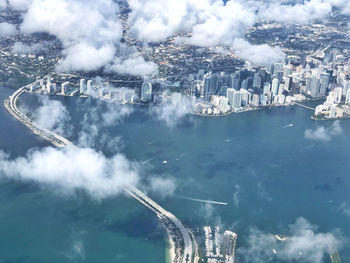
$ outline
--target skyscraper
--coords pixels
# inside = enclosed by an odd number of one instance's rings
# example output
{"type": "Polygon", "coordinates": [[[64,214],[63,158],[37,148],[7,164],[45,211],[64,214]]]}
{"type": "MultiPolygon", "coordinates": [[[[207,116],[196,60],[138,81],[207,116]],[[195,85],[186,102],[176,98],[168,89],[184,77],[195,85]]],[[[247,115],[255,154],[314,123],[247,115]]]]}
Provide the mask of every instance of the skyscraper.
{"type": "Polygon", "coordinates": [[[347,90],[345,103],[348,104],[350,104],[350,89],[348,90],[347,90]]]}
{"type": "Polygon", "coordinates": [[[279,82],[277,78],[274,78],[272,81],[271,91],[274,96],[276,96],[278,94],[279,82]]]}
{"type": "Polygon", "coordinates": [[[229,105],[233,106],[231,105],[233,105],[234,97],[235,90],[232,88],[228,88],[227,91],[226,98],[227,96],[229,105]]]}
{"type": "Polygon", "coordinates": [[[93,80],[88,80],[87,82],[86,93],[89,95],[91,95],[93,91],[93,80]]]}
{"type": "Polygon", "coordinates": [[[81,79],[80,82],[80,94],[86,94],[87,92],[87,86],[86,81],[85,79],[81,79]]]}
{"type": "Polygon", "coordinates": [[[320,74],[320,87],[318,95],[318,97],[322,97],[326,96],[327,89],[329,85],[329,83],[330,75],[327,73],[324,73],[320,74]]]}
{"type": "Polygon", "coordinates": [[[141,100],[148,101],[152,99],[152,84],[148,82],[144,82],[142,85],[141,90],[141,100]]]}
{"type": "Polygon", "coordinates": [[[69,86],[69,82],[67,81],[63,83],[62,82],[61,88],[61,92],[63,95],[67,95],[68,93],[69,86]]]}

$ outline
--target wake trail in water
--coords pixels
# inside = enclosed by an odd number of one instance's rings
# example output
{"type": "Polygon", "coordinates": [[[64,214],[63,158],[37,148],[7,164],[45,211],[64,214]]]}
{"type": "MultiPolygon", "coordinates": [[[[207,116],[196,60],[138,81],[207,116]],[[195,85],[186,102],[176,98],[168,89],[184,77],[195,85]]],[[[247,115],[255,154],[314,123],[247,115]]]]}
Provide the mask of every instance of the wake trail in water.
{"type": "Polygon", "coordinates": [[[156,156],[152,157],[152,158],[142,162],[141,164],[143,165],[148,163],[155,159],[157,157],[156,156]]]}
{"type": "Polygon", "coordinates": [[[184,196],[180,195],[174,195],[177,197],[188,200],[199,202],[211,204],[222,205],[228,205],[228,203],[224,202],[213,201],[211,200],[206,200],[194,198],[184,196]]]}
{"type": "Polygon", "coordinates": [[[292,124],[289,124],[282,127],[283,129],[286,128],[293,127],[294,126],[293,122],[292,124]]]}

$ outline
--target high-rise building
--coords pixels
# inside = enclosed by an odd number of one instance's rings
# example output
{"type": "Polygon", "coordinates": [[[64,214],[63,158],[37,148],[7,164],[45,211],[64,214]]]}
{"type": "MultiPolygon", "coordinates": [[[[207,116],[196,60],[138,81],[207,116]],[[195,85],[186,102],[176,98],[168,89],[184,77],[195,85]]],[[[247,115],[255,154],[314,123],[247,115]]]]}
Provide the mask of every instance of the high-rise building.
{"type": "Polygon", "coordinates": [[[57,92],[57,87],[56,83],[51,83],[48,87],[47,91],[49,94],[53,94],[53,93],[57,92]]]}
{"type": "Polygon", "coordinates": [[[87,84],[85,79],[81,79],[80,82],[80,94],[86,94],[87,92],[87,84]]]}
{"type": "Polygon", "coordinates": [[[320,81],[316,76],[312,76],[309,80],[308,78],[308,91],[310,96],[314,98],[319,97],[318,95],[319,93],[320,81]]]}
{"type": "Polygon", "coordinates": [[[48,93],[51,93],[51,78],[49,75],[46,79],[46,89],[48,93]]]}
{"type": "Polygon", "coordinates": [[[233,102],[231,106],[234,108],[240,108],[242,105],[242,96],[241,92],[237,91],[235,91],[234,94],[233,98],[233,102]]]}
{"type": "Polygon", "coordinates": [[[264,85],[263,92],[263,94],[268,94],[271,90],[271,84],[268,82],[267,81],[264,85]]]}
{"type": "Polygon", "coordinates": [[[253,83],[253,89],[257,92],[259,92],[261,87],[262,81],[261,75],[260,77],[258,73],[256,73],[254,74],[253,83]]]}
{"type": "Polygon", "coordinates": [[[262,106],[266,106],[268,101],[268,99],[267,95],[261,94],[260,97],[260,103],[262,106]]]}
{"type": "Polygon", "coordinates": [[[222,96],[220,96],[219,99],[219,107],[221,112],[227,112],[229,109],[228,103],[228,99],[226,97],[222,96]]]}
{"type": "Polygon", "coordinates": [[[68,94],[69,84],[71,84],[67,81],[61,84],[61,92],[63,95],[67,95],[68,94]]]}
{"type": "Polygon", "coordinates": [[[86,92],[89,96],[90,95],[93,93],[93,82],[94,84],[93,80],[89,80],[87,81],[86,92]]]}
{"type": "Polygon", "coordinates": [[[228,100],[229,105],[231,105],[232,107],[233,103],[235,90],[232,88],[228,88],[227,91],[226,96],[228,100]]]}
{"type": "Polygon", "coordinates": [[[279,86],[279,82],[277,78],[274,78],[272,81],[271,91],[274,96],[276,96],[278,93],[279,86]]]}
{"type": "Polygon", "coordinates": [[[283,69],[283,64],[281,63],[275,63],[273,67],[273,73],[276,77],[277,76],[277,72],[282,71],[283,69]]]}
{"type": "Polygon", "coordinates": [[[321,75],[320,73],[320,87],[318,95],[318,97],[322,97],[326,96],[326,94],[329,84],[330,74],[326,73],[322,73],[321,75]]]}
{"type": "Polygon", "coordinates": [[[346,98],[345,103],[349,105],[350,103],[350,89],[348,89],[346,94],[346,98]]]}
{"type": "Polygon", "coordinates": [[[342,87],[338,87],[334,89],[335,99],[336,103],[340,103],[341,102],[342,94],[342,87]]]}
{"type": "Polygon", "coordinates": [[[258,107],[259,105],[259,99],[260,99],[258,94],[253,94],[251,104],[253,107],[258,107]]]}
{"type": "Polygon", "coordinates": [[[142,85],[141,90],[141,100],[148,101],[150,101],[152,98],[152,84],[148,82],[144,82],[142,85]]]}

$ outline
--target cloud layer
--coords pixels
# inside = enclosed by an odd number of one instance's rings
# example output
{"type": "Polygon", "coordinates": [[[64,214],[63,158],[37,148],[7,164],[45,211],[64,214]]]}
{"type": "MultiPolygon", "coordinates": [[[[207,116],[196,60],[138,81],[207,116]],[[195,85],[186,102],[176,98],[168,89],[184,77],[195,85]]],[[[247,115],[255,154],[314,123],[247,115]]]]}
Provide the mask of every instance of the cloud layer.
{"type": "Polygon", "coordinates": [[[34,113],[34,122],[38,124],[42,128],[55,132],[62,136],[70,136],[72,132],[72,128],[70,125],[70,117],[68,112],[65,106],[60,101],[54,100],[49,100],[49,98],[45,96],[40,96],[40,103],[42,104],[34,113]]]}
{"type": "Polygon", "coordinates": [[[48,186],[52,187],[63,192],[73,192],[76,190],[84,190],[92,196],[98,199],[119,194],[125,187],[137,184],[139,179],[138,172],[138,165],[127,160],[123,155],[119,154],[115,155],[108,159],[101,153],[89,148],[81,148],[71,145],[61,149],[48,147],[38,151],[29,151],[26,156],[11,160],[4,153],[0,153],[0,174],[11,179],[25,181],[33,181],[48,186]]]}
{"type": "MultiPolygon", "coordinates": [[[[13,24],[8,23],[6,22],[2,22],[4,23],[0,23],[0,37],[4,37],[15,34],[16,32],[17,34],[16,26],[13,24]]],[[[1,3],[0,5],[1,7],[1,3]]]]}
{"type": "Polygon", "coordinates": [[[281,62],[285,59],[285,55],[283,51],[278,47],[271,47],[265,44],[263,45],[253,45],[246,41],[242,39],[235,39],[231,48],[235,51],[236,55],[243,59],[247,60],[258,66],[266,66],[277,62],[281,62]]]}
{"type": "MultiPolygon", "coordinates": [[[[243,40],[248,29],[259,20],[266,20],[292,24],[307,24],[322,19],[331,14],[332,8],[337,7],[345,14],[350,14],[350,3],[346,0],[319,0],[297,1],[284,1],[230,0],[226,2],[222,0],[127,0],[131,10],[128,20],[128,24],[131,33],[138,40],[149,42],[156,42],[161,41],[177,33],[190,33],[185,37],[178,37],[179,42],[203,47],[218,46],[232,47],[237,50],[237,55],[244,59],[248,58],[254,60],[257,65],[262,65],[280,59],[284,55],[279,48],[270,48],[266,45],[258,46],[252,46],[243,40]],[[266,52],[264,58],[261,57],[261,52],[266,52]]],[[[63,58],[56,68],[60,71],[93,71],[104,69],[108,72],[117,72],[122,74],[143,75],[151,75],[157,73],[157,66],[151,62],[146,62],[142,56],[122,42],[123,33],[121,23],[118,15],[118,4],[111,0],[10,0],[9,4],[13,8],[25,10],[21,30],[26,33],[41,32],[46,32],[56,36],[63,44],[63,58]]],[[[0,4],[5,7],[4,0],[0,4]]]]}
{"type": "Polygon", "coordinates": [[[247,262],[253,262],[260,263],[280,261],[294,262],[321,263],[327,258],[329,257],[329,253],[336,249],[338,250],[342,248],[343,244],[343,237],[330,233],[318,233],[316,226],[311,225],[308,221],[303,218],[298,218],[295,223],[289,226],[289,234],[285,242],[278,241],[272,234],[265,233],[256,229],[251,229],[248,239],[248,247],[240,251],[245,258],[247,262]]]}
{"type": "Polygon", "coordinates": [[[57,37],[63,43],[63,58],[59,63],[57,67],[58,71],[95,71],[107,67],[114,72],[125,74],[141,75],[144,74],[150,75],[156,72],[157,68],[154,63],[143,60],[136,52],[129,49],[126,53],[121,40],[123,35],[121,23],[117,15],[118,11],[118,6],[113,0],[78,0],[74,1],[70,0],[10,0],[10,6],[17,9],[27,10],[23,16],[23,22],[21,25],[21,31],[25,33],[46,32],[57,37]],[[110,67],[116,64],[116,59],[121,67],[110,67]],[[138,67],[135,69],[134,64],[137,63],[138,67]]]}
{"type": "Polygon", "coordinates": [[[313,130],[311,129],[307,129],[304,134],[304,137],[307,139],[323,141],[330,141],[334,136],[341,135],[343,132],[341,125],[340,127],[340,122],[341,121],[337,120],[331,126],[327,128],[323,126],[321,126],[313,130]]]}

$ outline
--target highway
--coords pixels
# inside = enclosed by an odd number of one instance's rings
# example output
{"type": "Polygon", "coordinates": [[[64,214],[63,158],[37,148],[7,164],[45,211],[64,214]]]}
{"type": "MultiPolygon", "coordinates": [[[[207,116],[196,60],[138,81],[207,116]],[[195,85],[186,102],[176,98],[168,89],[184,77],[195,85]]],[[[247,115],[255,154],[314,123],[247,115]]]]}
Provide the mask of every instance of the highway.
{"type": "MultiPolygon", "coordinates": [[[[189,232],[177,217],[160,206],[157,203],[147,196],[141,191],[134,186],[124,190],[146,207],[155,213],[166,230],[171,241],[175,246],[174,253],[171,253],[171,257],[172,263],[198,263],[198,257],[193,255],[199,254],[196,250],[193,254],[193,246],[198,250],[198,246],[195,241],[191,239],[189,232]]],[[[10,113],[12,115],[35,133],[58,147],[64,147],[72,143],[67,139],[53,132],[40,127],[17,108],[17,101],[20,95],[27,91],[29,85],[16,90],[4,103],[5,107],[10,113]]]]}
{"type": "Polygon", "coordinates": [[[10,99],[5,100],[4,105],[11,115],[12,115],[36,134],[58,147],[64,147],[69,144],[71,144],[71,142],[67,139],[53,132],[43,128],[34,122],[18,109],[17,104],[18,99],[20,95],[27,91],[26,90],[27,86],[25,86],[15,91],[9,98],[10,99]]]}
{"type": "Polygon", "coordinates": [[[309,110],[315,111],[315,108],[310,107],[299,103],[295,102],[295,105],[302,107],[306,109],[310,109],[309,110]]]}

